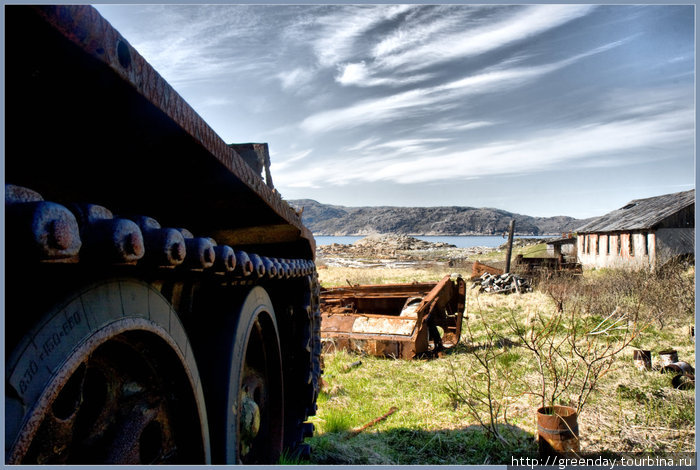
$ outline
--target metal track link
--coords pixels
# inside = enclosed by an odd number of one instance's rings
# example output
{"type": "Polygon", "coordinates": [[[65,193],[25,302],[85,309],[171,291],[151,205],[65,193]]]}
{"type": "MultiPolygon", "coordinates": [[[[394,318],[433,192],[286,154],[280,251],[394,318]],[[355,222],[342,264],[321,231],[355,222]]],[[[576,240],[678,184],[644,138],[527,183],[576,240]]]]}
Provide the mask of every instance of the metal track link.
{"type": "Polygon", "coordinates": [[[52,202],[44,201],[40,194],[30,189],[13,185],[6,185],[6,205],[8,246],[16,253],[20,253],[22,262],[63,263],[77,263],[95,265],[138,265],[143,267],[173,269],[194,272],[206,272],[222,275],[231,280],[249,280],[253,281],[296,278],[311,275],[315,270],[314,261],[305,259],[274,258],[234,249],[227,245],[219,245],[212,237],[196,237],[186,228],[163,228],[155,219],[145,216],[116,216],[107,208],[93,204],[69,204],[65,206],[52,202]]]}

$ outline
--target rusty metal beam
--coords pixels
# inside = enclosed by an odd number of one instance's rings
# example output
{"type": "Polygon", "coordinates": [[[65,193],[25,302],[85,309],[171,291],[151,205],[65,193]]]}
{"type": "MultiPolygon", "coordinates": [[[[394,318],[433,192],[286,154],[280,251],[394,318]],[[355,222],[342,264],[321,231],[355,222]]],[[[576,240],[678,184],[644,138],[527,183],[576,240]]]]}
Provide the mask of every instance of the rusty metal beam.
{"type": "Polygon", "coordinates": [[[213,232],[213,237],[219,243],[233,246],[250,245],[259,245],[274,244],[292,242],[299,239],[301,232],[299,228],[292,225],[283,224],[278,225],[260,226],[228,230],[221,230],[213,232]]]}

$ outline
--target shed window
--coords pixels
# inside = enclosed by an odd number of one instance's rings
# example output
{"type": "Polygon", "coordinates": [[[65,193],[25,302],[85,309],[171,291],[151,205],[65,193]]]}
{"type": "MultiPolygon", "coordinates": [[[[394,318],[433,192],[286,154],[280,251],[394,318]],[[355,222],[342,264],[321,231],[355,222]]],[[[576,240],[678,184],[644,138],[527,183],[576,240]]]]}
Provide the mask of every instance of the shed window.
{"type": "Polygon", "coordinates": [[[633,235],[631,232],[629,235],[629,244],[628,242],[629,250],[629,254],[630,256],[634,256],[634,240],[633,235]]]}
{"type": "Polygon", "coordinates": [[[616,240],[617,244],[617,254],[620,255],[621,255],[621,244],[622,246],[621,240],[621,236],[618,232],[616,240]]]}
{"type": "Polygon", "coordinates": [[[649,240],[648,233],[644,233],[643,235],[644,249],[644,255],[649,255],[649,244],[648,246],[649,240]]]}
{"type": "Polygon", "coordinates": [[[606,254],[609,255],[610,255],[611,249],[611,240],[610,242],[611,235],[607,235],[606,238],[606,254]]]}

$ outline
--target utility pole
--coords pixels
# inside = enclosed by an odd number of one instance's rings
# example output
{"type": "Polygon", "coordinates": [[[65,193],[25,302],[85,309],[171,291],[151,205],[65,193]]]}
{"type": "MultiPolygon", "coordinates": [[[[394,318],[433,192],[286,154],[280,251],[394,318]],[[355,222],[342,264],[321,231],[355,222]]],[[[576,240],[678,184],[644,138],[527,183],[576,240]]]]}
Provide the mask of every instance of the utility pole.
{"type": "Polygon", "coordinates": [[[509,273],[510,271],[512,248],[515,221],[513,218],[510,223],[509,229],[509,233],[507,251],[505,273],[509,273]]]}

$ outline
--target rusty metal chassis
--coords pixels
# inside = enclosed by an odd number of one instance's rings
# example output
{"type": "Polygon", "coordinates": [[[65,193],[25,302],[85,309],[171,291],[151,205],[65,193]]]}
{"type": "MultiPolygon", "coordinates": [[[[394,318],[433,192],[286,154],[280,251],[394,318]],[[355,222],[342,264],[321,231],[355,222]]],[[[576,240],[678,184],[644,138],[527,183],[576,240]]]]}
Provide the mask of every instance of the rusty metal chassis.
{"type": "Polygon", "coordinates": [[[448,275],[437,283],[422,283],[354,286],[329,289],[321,292],[321,304],[322,320],[321,335],[325,350],[342,349],[382,356],[410,359],[430,350],[429,341],[433,342],[432,350],[457,344],[460,338],[466,288],[464,280],[459,276],[454,280],[448,275]],[[403,307],[413,298],[421,299],[411,316],[400,316],[403,307]],[[443,330],[442,337],[437,336],[438,328],[443,330]]]}

